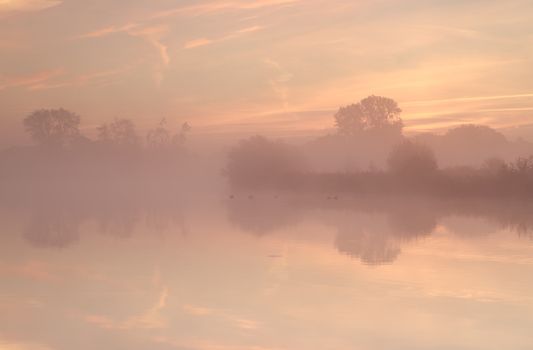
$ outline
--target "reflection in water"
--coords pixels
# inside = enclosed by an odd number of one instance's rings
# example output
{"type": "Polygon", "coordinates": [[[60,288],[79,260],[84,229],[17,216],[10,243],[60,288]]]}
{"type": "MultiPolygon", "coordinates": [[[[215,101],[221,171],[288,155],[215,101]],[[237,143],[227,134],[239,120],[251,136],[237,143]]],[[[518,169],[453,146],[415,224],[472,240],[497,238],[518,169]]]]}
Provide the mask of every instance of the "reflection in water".
{"type": "MultiPolygon", "coordinates": [[[[366,264],[376,265],[393,263],[401,253],[401,246],[410,242],[430,235],[440,223],[458,234],[466,237],[474,235],[480,230],[485,233],[495,230],[494,223],[517,233],[521,236],[531,236],[533,231],[533,205],[521,201],[459,200],[441,200],[433,198],[370,197],[337,199],[312,197],[302,198],[270,194],[233,196],[225,200],[229,221],[242,230],[256,236],[262,236],[290,228],[307,219],[311,219],[334,228],[336,232],[335,246],[339,252],[359,259],[366,264]],[[482,224],[480,229],[472,226],[472,217],[482,224]]],[[[33,245],[40,247],[65,247],[78,241],[80,226],[85,223],[96,222],[99,232],[117,237],[129,237],[141,222],[158,232],[162,232],[171,227],[179,227],[183,234],[187,231],[182,203],[174,197],[168,197],[164,200],[159,196],[157,200],[151,201],[145,196],[116,197],[106,196],[82,202],[74,201],[70,198],[57,198],[53,201],[37,200],[30,206],[22,207],[31,214],[23,236],[33,245]]]]}
{"type": "Polygon", "coordinates": [[[400,246],[400,242],[396,239],[383,231],[373,231],[366,229],[359,229],[347,226],[340,228],[335,243],[337,249],[340,252],[359,259],[363,262],[370,265],[377,265],[388,264],[394,262],[401,252],[400,246]]]}
{"type": "Polygon", "coordinates": [[[429,212],[417,204],[410,203],[405,205],[388,211],[375,218],[376,214],[356,219],[351,218],[347,221],[339,221],[338,226],[338,232],[336,240],[336,246],[339,251],[359,259],[363,262],[370,265],[377,265],[393,263],[401,253],[401,245],[417,238],[431,234],[436,227],[437,223],[433,213],[429,212]]]}
{"type": "Polygon", "coordinates": [[[456,201],[422,198],[342,198],[300,197],[255,193],[222,198],[156,197],[142,195],[85,197],[82,202],[73,198],[37,199],[30,204],[10,209],[23,214],[4,221],[5,232],[0,235],[0,333],[0,349],[90,350],[97,342],[101,349],[155,350],[262,349],[368,349],[372,350],[451,349],[470,350],[529,349],[533,343],[529,325],[533,322],[533,289],[529,277],[533,271],[533,241],[522,236],[531,233],[533,206],[523,202],[456,201]]]}
{"type": "Polygon", "coordinates": [[[388,213],[388,222],[392,230],[392,234],[397,236],[406,240],[431,234],[437,226],[437,213],[427,206],[427,203],[419,200],[415,202],[399,203],[398,208],[391,209],[388,213]]]}
{"type": "Polygon", "coordinates": [[[78,241],[80,228],[83,224],[95,223],[98,232],[116,237],[126,238],[131,236],[137,226],[143,222],[156,232],[163,232],[171,227],[179,227],[182,233],[186,233],[187,228],[182,210],[182,203],[179,197],[175,197],[171,194],[164,196],[158,195],[151,198],[141,193],[133,193],[127,196],[103,195],[99,192],[98,196],[83,198],[77,196],[37,197],[30,205],[26,202],[22,205],[18,204],[16,208],[28,216],[24,236],[33,246],[63,248],[78,241]]]}
{"type": "Polygon", "coordinates": [[[326,221],[331,225],[335,226],[338,233],[335,244],[339,252],[358,258],[366,264],[377,265],[394,262],[401,252],[400,245],[415,238],[431,234],[437,225],[436,213],[430,209],[425,201],[412,199],[392,204],[383,208],[377,209],[385,215],[385,220],[370,218],[360,215],[361,211],[373,208],[364,206],[364,202],[357,208],[346,213],[352,203],[326,197],[325,201],[315,202],[316,198],[301,202],[294,198],[288,198],[270,194],[264,194],[260,196],[244,196],[240,198],[231,197],[227,202],[229,220],[244,231],[260,236],[296,225],[300,221],[304,220],[306,215],[326,221]],[[326,212],[312,211],[317,208],[323,208],[326,212]],[[384,224],[376,228],[376,223],[384,224]],[[345,215],[338,215],[339,211],[345,215]]]}
{"type": "MultiPolygon", "coordinates": [[[[455,221],[449,219],[458,217],[477,218],[487,226],[495,227],[488,222],[492,221],[502,228],[508,228],[522,236],[533,233],[533,205],[518,201],[462,200],[442,200],[435,198],[372,197],[354,198],[333,201],[329,198],[286,198],[273,200],[271,196],[266,195],[253,201],[232,198],[228,203],[228,215],[231,221],[240,228],[255,235],[265,235],[292,226],[308,217],[334,227],[337,234],[334,245],[340,252],[359,259],[366,264],[377,265],[393,263],[401,253],[401,246],[410,242],[430,235],[437,228],[438,224],[450,225],[452,231],[459,232],[453,225],[455,221]]],[[[467,229],[461,234],[466,237],[475,234],[475,230],[467,229]]]]}
{"type": "Polygon", "coordinates": [[[51,210],[44,212],[34,213],[23,236],[32,244],[38,247],[54,247],[61,248],[71,244],[79,239],[79,220],[73,214],[62,212],[55,212],[51,210]]]}

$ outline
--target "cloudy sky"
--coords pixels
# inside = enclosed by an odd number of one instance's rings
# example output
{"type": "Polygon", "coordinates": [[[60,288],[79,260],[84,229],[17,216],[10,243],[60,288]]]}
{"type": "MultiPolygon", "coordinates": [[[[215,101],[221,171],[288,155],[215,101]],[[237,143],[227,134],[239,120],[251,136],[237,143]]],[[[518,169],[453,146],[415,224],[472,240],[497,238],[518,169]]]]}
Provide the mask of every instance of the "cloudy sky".
{"type": "Polygon", "coordinates": [[[0,0],[0,134],[2,145],[23,141],[20,120],[34,109],[63,107],[81,114],[85,132],[90,136],[99,123],[117,117],[133,118],[140,129],[148,129],[164,117],[172,124],[188,120],[200,133],[263,132],[267,134],[317,133],[331,127],[334,109],[373,94],[391,97],[400,103],[409,132],[440,130],[456,124],[475,122],[499,128],[510,134],[533,139],[533,64],[533,0],[373,0],[0,0]]]}

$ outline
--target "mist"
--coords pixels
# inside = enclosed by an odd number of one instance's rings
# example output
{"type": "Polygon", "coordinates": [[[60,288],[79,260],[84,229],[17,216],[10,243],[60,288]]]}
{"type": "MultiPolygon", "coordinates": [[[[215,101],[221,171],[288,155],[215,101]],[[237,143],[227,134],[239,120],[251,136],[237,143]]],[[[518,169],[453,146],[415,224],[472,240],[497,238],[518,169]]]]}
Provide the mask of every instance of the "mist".
{"type": "Polygon", "coordinates": [[[30,245],[42,248],[63,248],[78,243],[83,225],[95,224],[100,232],[128,238],[142,222],[157,228],[176,226],[187,233],[187,213],[218,205],[223,207],[229,222],[245,232],[259,237],[292,227],[310,216],[322,225],[330,226],[337,232],[334,245],[339,252],[370,265],[391,264],[399,257],[402,244],[431,235],[441,223],[452,217],[477,217],[503,229],[509,229],[521,236],[530,236],[533,229],[528,201],[533,192],[533,159],[528,153],[533,145],[526,141],[510,141],[502,134],[488,126],[462,125],[438,134],[404,135],[400,107],[393,99],[377,96],[370,96],[357,103],[342,107],[332,116],[333,131],[312,139],[270,138],[259,135],[237,138],[195,140],[194,126],[185,121],[173,131],[164,118],[143,135],[130,119],[116,119],[96,127],[96,137],[91,139],[82,133],[83,121],[78,115],[64,109],[36,110],[20,122],[34,142],[32,146],[14,146],[1,152],[0,209],[26,218],[21,234],[30,245]],[[376,228],[374,216],[383,217],[376,228]]]}
{"type": "Polygon", "coordinates": [[[528,344],[530,317],[528,306],[531,243],[533,239],[530,159],[508,151],[507,157],[467,133],[473,131],[503,137],[487,127],[465,126],[432,137],[442,141],[457,132],[466,133],[471,152],[451,158],[458,141],[436,150],[429,141],[403,135],[399,111],[387,122],[368,125],[356,104],[348,115],[351,133],[338,131],[309,140],[267,137],[256,135],[220,140],[195,140],[194,125],[184,122],[174,131],[162,120],[143,135],[131,120],[117,118],[98,127],[98,138],[85,137],[79,127],[83,120],[67,110],[38,110],[21,123],[34,135],[35,145],[8,149],[1,154],[0,219],[2,223],[0,272],[4,279],[0,301],[0,345],[21,347],[28,343],[55,349],[92,349],[96,337],[109,349],[205,349],[203,341],[227,348],[256,348],[265,344],[277,347],[316,349],[327,348],[332,341],[326,334],[337,333],[340,344],[363,346],[376,343],[375,337],[352,327],[381,329],[388,322],[398,323],[404,338],[387,341],[373,349],[424,347],[439,343],[454,348],[464,341],[448,336],[467,312],[462,308],[494,308],[490,313],[480,312],[468,330],[481,334],[470,338],[479,350],[487,345],[486,332],[501,327],[501,321],[509,322],[502,341],[528,344]],[[516,297],[524,311],[498,298],[516,297]],[[430,326],[415,325],[421,311],[430,326]],[[436,328],[426,340],[418,337],[426,328],[436,328]],[[361,309],[373,317],[360,321],[361,309]],[[308,332],[317,334],[316,339],[306,341],[308,332]],[[65,326],[77,334],[65,337],[65,326]]]}
{"type": "Polygon", "coordinates": [[[527,197],[533,188],[531,174],[533,170],[533,144],[523,140],[510,141],[502,134],[487,126],[469,124],[455,127],[440,134],[423,133],[412,136],[404,136],[400,107],[392,98],[370,96],[357,103],[339,108],[332,118],[333,131],[312,139],[268,138],[259,134],[239,139],[194,139],[194,127],[185,121],[175,131],[169,128],[165,118],[143,134],[138,131],[133,120],[116,119],[96,127],[96,137],[88,138],[82,131],[82,120],[77,114],[63,109],[37,110],[22,120],[21,124],[34,142],[32,146],[7,148],[0,155],[3,202],[21,202],[24,198],[69,196],[77,200],[89,199],[100,195],[104,197],[145,196],[164,199],[172,194],[177,197],[215,195],[221,197],[240,195],[253,196],[256,191],[263,191],[320,196],[355,196],[359,194],[390,194],[464,197],[527,197]]]}
{"type": "Polygon", "coordinates": [[[191,0],[93,0],[0,0],[0,350],[377,350],[533,350],[533,122],[532,62],[533,2],[520,0],[497,1],[191,0]]]}

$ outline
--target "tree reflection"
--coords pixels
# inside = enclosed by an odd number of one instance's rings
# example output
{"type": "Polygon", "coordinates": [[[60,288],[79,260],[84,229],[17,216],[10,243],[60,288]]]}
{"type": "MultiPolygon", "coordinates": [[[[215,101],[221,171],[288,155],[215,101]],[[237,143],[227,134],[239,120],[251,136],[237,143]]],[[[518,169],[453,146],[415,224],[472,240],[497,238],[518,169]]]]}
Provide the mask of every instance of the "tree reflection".
{"type": "Polygon", "coordinates": [[[410,205],[402,206],[388,213],[388,222],[392,229],[392,235],[396,236],[404,240],[410,240],[415,238],[429,235],[433,232],[437,225],[436,212],[423,206],[423,202],[416,205],[410,205]]]}
{"type": "Polygon", "coordinates": [[[397,259],[401,252],[399,241],[387,233],[381,232],[375,232],[365,229],[360,228],[353,230],[343,227],[339,231],[335,240],[335,246],[339,252],[360,260],[364,263],[370,265],[376,265],[391,264],[397,259]]]}
{"type": "MultiPolygon", "coordinates": [[[[232,225],[249,234],[260,237],[273,233],[287,234],[286,230],[305,220],[331,228],[335,234],[334,247],[341,253],[370,265],[391,264],[401,255],[402,247],[429,236],[439,226],[461,238],[481,237],[505,229],[526,237],[533,237],[533,204],[522,200],[455,200],[426,197],[409,198],[404,196],[388,197],[369,196],[355,198],[312,196],[303,197],[282,193],[235,193],[226,197],[227,218],[232,225]]],[[[78,241],[83,227],[86,223],[93,231],[120,238],[127,238],[134,234],[138,225],[144,225],[152,232],[158,234],[175,227],[184,235],[188,230],[184,204],[175,193],[165,191],[154,193],[141,190],[137,192],[125,192],[109,190],[82,196],[55,191],[48,194],[40,193],[35,195],[31,203],[25,200],[18,202],[12,201],[10,205],[19,205],[21,210],[30,213],[28,223],[23,232],[24,238],[33,246],[44,248],[64,248],[78,241]]]]}
{"type": "Polygon", "coordinates": [[[499,229],[508,229],[522,236],[532,237],[533,227],[533,205],[516,200],[504,202],[493,200],[443,200],[431,197],[380,197],[372,196],[343,200],[328,200],[323,198],[287,199],[273,199],[265,195],[256,197],[252,200],[231,198],[228,202],[228,216],[231,222],[244,231],[254,235],[263,236],[293,226],[302,220],[314,220],[331,227],[336,231],[334,246],[341,253],[359,260],[365,264],[372,265],[392,264],[400,256],[402,246],[431,235],[440,223],[448,230],[465,238],[479,236],[478,230],[470,230],[472,221],[484,221],[483,230],[488,234],[495,232],[499,229]],[[464,218],[461,222],[448,218],[464,218]],[[457,225],[465,226],[467,229],[459,230],[457,225]]]}
{"type": "Polygon", "coordinates": [[[80,222],[77,217],[65,212],[56,212],[49,210],[47,211],[34,214],[29,223],[25,231],[24,236],[31,244],[37,247],[45,247],[63,248],[79,240],[79,230],[80,222]]]}
{"type": "Polygon", "coordinates": [[[169,227],[178,227],[183,234],[187,230],[183,209],[183,204],[175,192],[156,193],[147,193],[143,191],[121,193],[119,189],[111,190],[105,192],[97,192],[85,193],[81,197],[78,192],[71,193],[55,191],[36,193],[32,202],[23,198],[9,201],[10,206],[22,213],[29,213],[28,223],[24,229],[23,236],[31,245],[42,248],[65,248],[78,241],[81,233],[81,227],[87,224],[87,228],[92,232],[120,238],[128,238],[134,233],[137,226],[143,224],[152,231],[160,233],[164,231],[169,227]]]}

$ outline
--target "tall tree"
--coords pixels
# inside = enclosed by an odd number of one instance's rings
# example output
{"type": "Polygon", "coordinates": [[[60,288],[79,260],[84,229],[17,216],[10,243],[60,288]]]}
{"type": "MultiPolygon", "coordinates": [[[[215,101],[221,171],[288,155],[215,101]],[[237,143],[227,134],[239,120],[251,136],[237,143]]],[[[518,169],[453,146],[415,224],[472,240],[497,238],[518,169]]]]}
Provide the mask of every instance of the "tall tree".
{"type": "Polygon", "coordinates": [[[173,136],[172,141],[173,145],[179,149],[181,149],[184,147],[186,140],[188,132],[189,133],[192,128],[188,122],[184,122],[186,123],[183,123],[179,132],[173,136]]]}
{"type": "Polygon", "coordinates": [[[400,117],[402,111],[398,106],[397,102],[392,99],[384,97],[372,95],[362,100],[356,104],[354,104],[340,108],[334,117],[336,126],[339,134],[346,135],[355,135],[361,132],[371,130],[396,129],[400,134],[403,127],[403,123],[400,117]]]}
{"type": "Polygon", "coordinates": [[[157,128],[153,129],[148,132],[146,137],[147,141],[147,146],[154,149],[160,149],[168,147],[170,143],[170,133],[167,127],[166,119],[162,119],[157,128]]]}
{"type": "Polygon", "coordinates": [[[73,113],[61,108],[59,109],[43,109],[35,111],[25,118],[23,122],[25,129],[31,136],[34,141],[41,145],[61,147],[67,145],[80,135],[79,129],[80,117],[73,113]]]}

